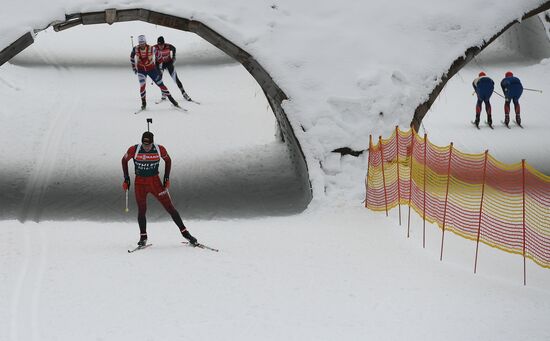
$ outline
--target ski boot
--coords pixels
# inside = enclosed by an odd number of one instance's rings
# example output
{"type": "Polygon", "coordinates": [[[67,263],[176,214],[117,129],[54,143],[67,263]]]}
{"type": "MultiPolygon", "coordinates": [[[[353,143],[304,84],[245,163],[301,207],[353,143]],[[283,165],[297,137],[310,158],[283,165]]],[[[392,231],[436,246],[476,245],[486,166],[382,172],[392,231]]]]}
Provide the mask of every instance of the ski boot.
{"type": "Polygon", "coordinates": [[[142,100],[141,110],[145,110],[147,105],[145,98],[142,98],[141,102],[142,100]]]}
{"type": "Polygon", "coordinates": [[[198,242],[196,238],[191,235],[187,229],[184,229],[180,231],[183,237],[188,240],[191,245],[196,246],[198,245],[198,242]]]}
{"type": "Polygon", "coordinates": [[[521,119],[520,115],[516,115],[516,119],[515,120],[517,125],[521,127],[522,127],[521,123],[521,119]]]}
{"type": "Polygon", "coordinates": [[[179,107],[179,105],[177,101],[170,95],[167,96],[169,100],[175,107],[179,107]]]}
{"type": "Polygon", "coordinates": [[[182,94],[184,99],[187,101],[191,102],[192,100],[189,95],[185,92],[183,90],[182,94]]]}
{"type": "Polygon", "coordinates": [[[140,247],[142,247],[146,245],[147,243],[147,234],[140,234],[140,239],[138,243],[136,244],[140,247]]]}

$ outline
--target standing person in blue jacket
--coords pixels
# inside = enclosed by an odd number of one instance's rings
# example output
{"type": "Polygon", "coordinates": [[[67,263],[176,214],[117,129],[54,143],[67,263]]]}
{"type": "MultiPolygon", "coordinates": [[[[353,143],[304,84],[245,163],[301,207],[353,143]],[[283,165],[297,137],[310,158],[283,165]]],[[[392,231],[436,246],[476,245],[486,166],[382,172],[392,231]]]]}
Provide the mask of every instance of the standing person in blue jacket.
{"type": "Polygon", "coordinates": [[[482,107],[482,103],[485,103],[485,108],[487,115],[487,121],[488,125],[492,128],[492,120],[490,98],[494,90],[494,81],[487,76],[485,72],[480,72],[477,78],[473,81],[472,85],[477,95],[476,116],[474,124],[479,128],[480,116],[481,111],[482,107]]]}
{"type": "Polygon", "coordinates": [[[509,115],[510,111],[510,102],[512,101],[514,104],[515,114],[516,118],[515,119],[517,124],[521,126],[520,108],[519,99],[521,96],[523,91],[523,87],[521,82],[518,77],[514,77],[512,72],[508,71],[505,75],[505,78],[501,81],[501,85],[505,98],[504,110],[505,114],[505,125],[508,126],[510,119],[509,115]]]}

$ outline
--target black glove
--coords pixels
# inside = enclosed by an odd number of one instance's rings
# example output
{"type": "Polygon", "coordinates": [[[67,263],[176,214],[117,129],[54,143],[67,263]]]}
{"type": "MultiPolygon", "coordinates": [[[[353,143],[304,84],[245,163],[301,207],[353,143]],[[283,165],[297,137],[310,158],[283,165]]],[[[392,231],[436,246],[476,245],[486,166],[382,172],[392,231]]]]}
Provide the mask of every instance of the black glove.
{"type": "Polygon", "coordinates": [[[129,190],[130,186],[130,179],[129,177],[125,177],[124,181],[122,185],[122,186],[125,191],[128,190],[129,190]]]}
{"type": "Polygon", "coordinates": [[[169,177],[165,176],[163,180],[163,187],[167,189],[168,188],[170,187],[170,182],[169,177]]]}

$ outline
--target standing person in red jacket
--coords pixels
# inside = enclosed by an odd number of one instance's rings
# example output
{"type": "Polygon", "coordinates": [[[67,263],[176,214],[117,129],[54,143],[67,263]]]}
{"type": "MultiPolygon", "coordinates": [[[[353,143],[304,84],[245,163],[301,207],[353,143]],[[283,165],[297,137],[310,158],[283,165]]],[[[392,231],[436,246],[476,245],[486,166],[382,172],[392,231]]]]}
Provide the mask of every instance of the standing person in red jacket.
{"type": "Polygon", "coordinates": [[[144,35],[140,35],[138,38],[138,46],[133,47],[130,57],[131,65],[134,72],[138,77],[140,85],[140,92],[142,104],[141,109],[145,110],[147,104],[146,101],[146,79],[148,75],[157,85],[161,90],[163,97],[167,97],[174,106],[178,107],[178,103],[174,99],[165,85],[163,84],[161,75],[158,68],[158,63],[157,54],[154,46],[151,46],[146,43],[146,39],[144,35]]]}
{"type": "MultiPolygon", "coordinates": [[[[182,84],[178,77],[175,69],[174,64],[176,60],[176,49],[173,45],[166,43],[163,36],[159,36],[157,40],[157,45],[154,45],[155,50],[157,55],[157,62],[158,60],[161,76],[164,70],[168,70],[169,74],[176,83],[182,94],[185,100],[189,101],[193,101],[184,89],[182,84]]],[[[162,93],[162,100],[166,99],[165,93],[162,93]]]]}
{"type": "Polygon", "coordinates": [[[182,236],[188,240],[194,247],[198,244],[197,239],[190,234],[183,222],[178,212],[172,204],[168,189],[170,185],[169,178],[171,167],[171,160],[166,150],[162,145],[154,144],[154,134],[148,131],[143,133],[141,144],[137,144],[130,147],[122,159],[122,165],[124,177],[123,190],[129,190],[130,184],[130,179],[128,171],[128,161],[132,159],[135,167],[135,195],[138,208],[138,222],[140,230],[140,239],[137,246],[145,246],[147,243],[146,220],[146,210],[147,206],[146,201],[147,194],[151,193],[160,202],[170,215],[180,230],[182,236]],[[165,170],[163,183],[159,177],[159,167],[161,158],[165,163],[165,170]]]}

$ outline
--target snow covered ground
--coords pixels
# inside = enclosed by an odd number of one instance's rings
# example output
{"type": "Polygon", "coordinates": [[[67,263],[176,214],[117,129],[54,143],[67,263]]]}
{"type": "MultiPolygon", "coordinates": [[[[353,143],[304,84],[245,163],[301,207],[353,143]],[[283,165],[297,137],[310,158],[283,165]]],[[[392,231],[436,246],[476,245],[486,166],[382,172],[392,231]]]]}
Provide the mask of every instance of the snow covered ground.
{"type": "Polygon", "coordinates": [[[220,221],[190,221],[188,227],[201,241],[221,249],[219,253],[182,246],[175,225],[168,223],[153,223],[148,230],[152,248],[132,254],[126,252],[138,236],[135,225],[119,223],[74,223],[50,222],[21,224],[13,221],[2,221],[0,257],[0,326],[3,340],[368,340],[549,340],[550,330],[547,321],[550,310],[550,272],[528,262],[528,287],[522,286],[522,258],[480,246],[478,273],[472,274],[475,244],[447,233],[443,263],[439,261],[440,232],[427,228],[427,249],[422,249],[421,222],[414,218],[411,239],[406,239],[405,227],[397,227],[396,210],[389,219],[358,206],[335,209],[315,210],[289,217],[220,221]]]}
{"type": "MultiPolygon", "coordinates": [[[[522,286],[523,258],[481,245],[477,275],[472,274],[475,244],[451,234],[446,235],[443,263],[439,259],[441,233],[433,225],[427,228],[427,249],[422,249],[421,221],[413,214],[411,239],[397,223],[397,209],[389,217],[366,210],[360,203],[367,156],[324,160],[331,203],[315,205],[300,214],[275,217],[293,195],[292,174],[288,174],[285,147],[274,140],[275,122],[263,98],[235,65],[223,63],[177,67],[190,94],[204,103],[199,106],[185,104],[190,113],[176,112],[163,103],[150,112],[158,141],[168,147],[174,161],[173,185],[175,202],[191,232],[202,242],[220,249],[218,253],[183,246],[177,229],[160,209],[151,211],[148,232],[153,247],[130,255],[126,252],[138,239],[134,208],[124,217],[119,160],[127,147],[139,139],[147,116],[133,116],[132,112],[139,103],[136,78],[127,67],[87,67],[63,61],[55,51],[34,51],[53,65],[34,66],[36,57],[26,57],[25,66],[0,66],[1,116],[4,144],[9,146],[10,164],[2,163],[1,204],[19,218],[42,221],[21,223],[13,219],[0,222],[0,340],[466,340],[550,340],[550,271],[527,262],[527,287],[522,286]],[[246,192],[256,190],[236,216],[247,216],[247,209],[270,216],[231,220],[217,210],[222,204],[230,210],[240,199],[230,194],[246,192]],[[188,202],[199,201],[213,212],[209,219],[189,219],[188,202]],[[202,190],[210,182],[226,201],[211,203],[218,196],[202,190]],[[89,197],[99,192],[106,194],[91,206],[89,197]],[[243,177],[257,180],[243,184],[243,177]]],[[[429,113],[425,126],[434,141],[444,145],[451,140],[467,149],[473,135],[485,143],[500,145],[505,138],[528,133],[535,118],[525,96],[525,130],[474,131],[469,123],[474,104],[469,85],[475,71],[472,67],[461,86],[459,77],[448,84],[444,97],[450,103],[461,103],[429,113]],[[446,118],[436,123],[436,111],[445,112],[446,118]],[[502,136],[493,141],[483,136],[502,136]]],[[[521,78],[521,72],[542,66],[525,64],[513,69],[521,78]]],[[[100,56],[86,54],[87,64],[101,63],[100,56]]],[[[495,65],[488,74],[501,74],[495,65]]],[[[158,97],[156,89],[148,93],[158,97]]]]}

